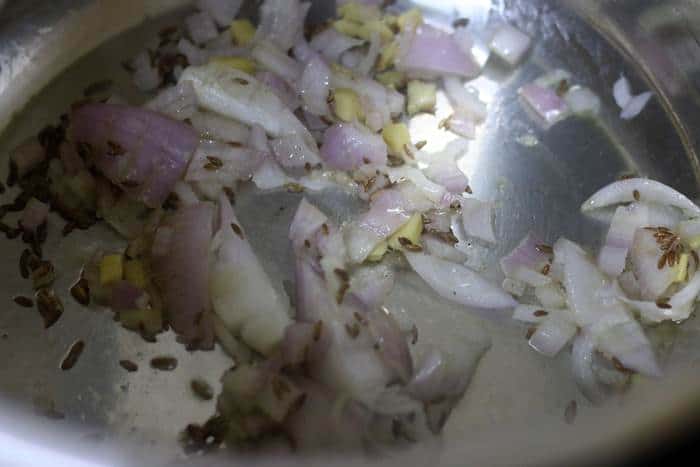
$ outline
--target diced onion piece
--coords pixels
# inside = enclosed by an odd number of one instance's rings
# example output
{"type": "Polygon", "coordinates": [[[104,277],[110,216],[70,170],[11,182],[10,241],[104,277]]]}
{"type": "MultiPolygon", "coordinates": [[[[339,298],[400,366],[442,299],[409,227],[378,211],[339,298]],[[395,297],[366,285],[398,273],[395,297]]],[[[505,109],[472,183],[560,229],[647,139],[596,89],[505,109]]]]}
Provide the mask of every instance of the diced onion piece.
{"type": "Polygon", "coordinates": [[[342,123],[328,128],[324,134],[324,141],[320,151],[321,158],[331,167],[341,170],[352,170],[366,164],[381,166],[387,165],[387,146],[379,135],[374,134],[359,124],[342,123]]]}
{"type": "Polygon", "coordinates": [[[566,118],[569,111],[568,107],[565,101],[558,96],[554,90],[532,83],[524,86],[519,90],[519,94],[524,101],[536,114],[545,124],[549,126],[566,118]]]}
{"type": "Polygon", "coordinates": [[[576,334],[577,328],[570,318],[566,317],[562,312],[548,317],[545,321],[538,326],[537,330],[529,340],[529,344],[533,349],[542,354],[549,357],[554,357],[561,351],[576,334]]]}
{"type": "Polygon", "coordinates": [[[185,19],[185,25],[190,36],[195,43],[202,44],[215,38],[218,36],[218,31],[213,19],[207,12],[199,12],[190,16],[185,19]]]}
{"type": "Polygon", "coordinates": [[[624,120],[629,120],[635,118],[644,108],[653,95],[653,93],[649,92],[644,92],[644,93],[634,96],[627,104],[621,112],[620,117],[624,120]]]}
{"type": "Polygon", "coordinates": [[[411,141],[408,126],[404,123],[392,123],[385,126],[382,131],[382,136],[388,147],[390,153],[395,156],[402,157],[406,154],[406,147],[410,147],[411,141]]]}
{"type": "Polygon", "coordinates": [[[610,276],[615,277],[622,273],[625,268],[628,252],[633,240],[636,230],[649,225],[649,211],[646,205],[642,203],[637,203],[627,206],[622,206],[617,208],[611,222],[604,245],[600,251],[598,258],[598,264],[601,270],[610,276]]]}
{"type": "Polygon", "coordinates": [[[598,191],[582,204],[581,210],[585,212],[590,210],[597,209],[616,204],[640,201],[672,206],[696,215],[700,215],[700,208],[688,198],[674,189],[657,181],[641,178],[634,178],[613,182],[598,191]]]}
{"type": "Polygon", "coordinates": [[[493,230],[493,203],[483,202],[472,198],[468,198],[461,201],[463,226],[466,234],[480,239],[490,243],[495,243],[496,239],[493,230]]]}
{"type": "Polygon", "coordinates": [[[514,27],[508,24],[504,24],[496,31],[490,43],[490,50],[510,65],[515,66],[523,57],[529,48],[531,43],[530,37],[514,27]]]}
{"type": "Polygon", "coordinates": [[[536,287],[534,292],[537,299],[544,307],[557,309],[566,307],[566,297],[565,292],[558,283],[552,283],[542,286],[536,287]]]}
{"type": "Polygon", "coordinates": [[[515,279],[509,278],[505,278],[502,283],[502,287],[504,290],[512,295],[519,297],[523,295],[525,291],[527,284],[521,281],[515,279]]]}
{"type": "Polygon", "coordinates": [[[229,143],[245,143],[248,139],[250,131],[247,127],[233,120],[217,114],[208,112],[195,112],[190,118],[192,125],[199,133],[201,138],[206,139],[215,139],[222,142],[229,143]]]}
{"type": "Polygon", "coordinates": [[[260,20],[256,34],[256,41],[264,39],[276,44],[279,48],[285,52],[295,45],[303,36],[304,23],[308,12],[311,6],[311,2],[301,2],[298,0],[265,0],[259,10],[260,20]]]}
{"type": "Polygon", "coordinates": [[[616,103],[622,110],[626,107],[632,98],[631,89],[630,83],[624,75],[620,75],[619,79],[614,83],[613,90],[613,95],[616,103]]]}
{"type": "Polygon", "coordinates": [[[599,113],[601,105],[599,97],[588,88],[579,86],[574,86],[565,94],[564,99],[573,114],[578,115],[590,115],[594,116],[599,113]]]}

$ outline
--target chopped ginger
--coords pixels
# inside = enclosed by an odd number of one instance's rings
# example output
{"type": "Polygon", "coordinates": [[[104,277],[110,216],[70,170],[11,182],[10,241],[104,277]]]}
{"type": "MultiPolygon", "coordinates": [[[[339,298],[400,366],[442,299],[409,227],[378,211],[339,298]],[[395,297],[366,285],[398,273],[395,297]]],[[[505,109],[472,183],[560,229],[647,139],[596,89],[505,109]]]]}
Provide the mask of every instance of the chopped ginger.
{"type": "Polygon", "coordinates": [[[374,250],[370,253],[366,259],[370,262],[380,262],[388,250],[388,241],[384,240],[374,248],[374,250]]]}
{"type": "Polygon", "coordinates": [[[700,235],[690,239],[688,243],[691,249],[695,250],[699,248],[700,248],[700,235]]]}
{"type": "Polygon", "coordinates": [[[421,248],[421,235],[423,231],[423,225],[422,214],[416,213],[397,231],[390,237],[388,243],[391,248],[395,250],[416,250],[421,248]]]}
{"type": "Polygon", "coordinates": [[[683,282],[686,280],[688,272],[689,255],[687,253],[683,253],[680,257],[679,261],[676,267],[676,275],[675,282],[683,282]]]}
{"type": "Polygon", "coordinates": [[[345,88],[339,88],[334,91],[333,96],[333,109],[336,116],[341,120],[347,122],[352,122],[361,119],[363,116],[363,111],[359,96],[354,90],[345,88]]]}
{"type": "Polygon", "coordinates": [[[388,72],[381,73],[376,76],[376,80],[385,86],[395,89],[402,88],[406,83],[406,76],[404,73],[397,71],[386,71],[388,72]]]}
{"type": "Polygon", "coordinates": [[[124,279],[133,285],[143,289],[147,284],[146,273],[144,267],[143,262],[139,260],[131,260],[124,263],[124,279]]]}
{"type": "Polygon", "coordinates": [[[235,43],[240,46],[246,46],[251,43],[256,33],[256,28],[248,19],[240,19],[232,21],[229,31],[235,43]]]}
{"type": "Polygon", "coordinates": [[[418,26],[423,23],[423,18],[421,10],[417,8],[413,8],[399,16],[397,22],[399,27],[401,31],[410,30],[414,29],[418,26]]]}
{"type": "Polygon", "coordinates": [[[339,16],[343,19],[359,23],[363,23],[372,20],[378,19],[381,17],[381,13],[379,9],[376,5],[367,5],[357,2],[351,2],[341,5],[338,9],[339,16]]]}
{"type": "Polygon", "coordinates": [[[245,73],[252,74],[256,72],[257,68],[257,64],[253,60],[243,57],[213,57],[210,61],[217,63],[229,66],[245,73]]]}
{"type": "Polygon", "coordinates": [[[406,150],[405,148],[411,144],[410,136],[408,128],[405,123],[392,123],[387,125],[386,125],[382,131],[382,135],[384,140],[388,146],[390,153],[395,156],[403,157],[406,150]]]}
{"type": "Polygon", "coordinates": [[[407,93],[408,99],[407,110],[410,116],[422,112],[433,112],[436,105],[436,95],[437,89],[435,83],[426,83],[421,81],[413,80],[408,83],[407,93]]]}
{"type": "Polygon", "coordinates": [[[379,72],[386,70],[391,67],[394,63],[398,54],[399,49],[399,45],[397,41],[393,41],[385,46],[383,48],[380,53],[378,61],[376,67],[379,72]]]}

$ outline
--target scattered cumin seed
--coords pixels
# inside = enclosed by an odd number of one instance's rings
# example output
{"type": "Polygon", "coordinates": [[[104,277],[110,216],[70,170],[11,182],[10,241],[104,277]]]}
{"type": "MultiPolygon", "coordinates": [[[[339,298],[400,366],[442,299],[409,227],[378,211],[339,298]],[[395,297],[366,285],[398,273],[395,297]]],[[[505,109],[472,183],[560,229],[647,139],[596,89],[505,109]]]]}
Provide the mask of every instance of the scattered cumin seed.
{"type": "Polygon", "coordinates": [[[303,186],[298,183],[297,183],[291,182],[293,183],[288,183],[286,186],[288,192],[293,193],[303,193],[305,190],[303,186]]]}
{"type": "Polygon", "coordinates": [[[221,169],[223,166],[223,162],[220,158],[213,156],[206,156],[207,161],[204,166],[203,166],[205,170],[212,170],[210,171],[221,169]]]}
{"type": "Polygon", "coordinates": [[[324,235],[328,235],[329,233],[329,226],[325,223],[323,223],[321,227],[322,231],[324,235]]]}
{"type": "Polygon", "coordinates": [[[469,18],[459,18],[452,23],[453,27],[453,28],[466,27],[469,25],[469,18]]]}
{"type": "Polygon", "coordinates": [[[567,424],[573,424],[575,420],[577,413],[577,404],[575,400],[571,400],[568,404],[565,409],[564,414],[564,419],[567,424]]]}
{"type": "Polygon", "coordinates": [[[129,372],[136,372],[138,369],[138,365],[135,363],[129,360],[120,360],[119,363],[122,368],[129,372]]]}
{"type": "Polygon", "coordinates": [[[60,369],[64,371],[70,370],[74,367],[82,353],[85,347],[85,343],[80,339],[72,344],[68,352],[63,360],[60,365],[60,369]]]}
{"type": "Polygon", "coordinates": [[[449,126],[452,116],[450,116],[440,121],[438,125],[438,129],[447,129],[449,126]]]}
{"type": "Polygon", "coordinates": [[[29,308],[33,307],[34,303],[32,299],[28,297],[22,296],[17,296],[12,300],[18,305],[22,307],[29,308]]]}
{"type": "Polygon", "coordinates": [[[418,341],[418,329],[416,325],[414,324],[413,324],[410,332],[411,338],[411,344],[415,346],[418,341]]]}
{"type": "Polygon", "coordinates": [[[344,282],[348,282],[349,280],[349,276],[348,272],[342,269],[338,268],[337,267],[334,271],[334,272],[339,279],[344,282]]]}
{"type": "Polygon", "coordinates": [[[529,327],[527,331],[525,336],[528,340],[533,336],[536,331],[536,328],[534,327],[529,327]]]}
{"type": "Polygon", "coordinates": [[[351,338],[355,339],[359,336],[360,332],[360,328],[359,324],[357,322],[350,324],[346,323],[345,326],[346,331],[351,338]]]}
{"type": "Polygon", "coordinates": [[[550,245],[544,244],[540,244],[536,245],[536,250],[543,254],[545,254],[549,255],[553,254],[553,249],[550,245]]]}
{"type": "Polygon", "coordinates": [[[311,246],[311,244],[309,240],[307,238],[305,241],[304,239],[304,244],[306,248],[310,248],[311,246]]]}
{"type": "Polygon", "coordinates": [[[313,330],[313,334],[312,336],[314,341],[319,341],[321,337],[323,326],[323,321],[317,321],[314,325],[313,330]]]}
{"type": "Polygon", "coordinates": [[[468,194],[473,194],[472,188],[471,188],[468,184],[465,188],[464,192],[468,194]]]}
{"type": "Polygon", "coordinates": [[[336,300],[338,304],[342,304],[342,303],[347,292],[349,288],[349,283],[345,282],[346,283],[341,284],[336,296],[336,300]]]}
{"type": "Polygon", "coordinates": [[[234,80],[237,84],[244,85],[244,86],[249,84],[250,83],[246,80],[242,78],[235,78],[234,80]]]}
{"type": "Polygon", "coordinates": [[[557,96],[562,97],[569,91],[570,87],[568,80],[564,79],[562,79],[558,84],[556,91],[557,96]]]}
{"type": "Polygon", "coordinates": [[[618,371],[624,373],[632,373],[632,371],[624,366],[617,357],[613,357],[611,361],[612,361],[614,368],[618,371]]]}
{"type": "Polygon", "coordinates": [[[90,293],[88,281],[85,278],[81,278],[71,287],[70,292],[71,296],[80,304],[84,306],[89,305],[90,301],[90,293]]]}
{"type": "Polygon", "coordinates": [[[633,198],[637,201],[641,200],[640,199],[640,194],[638,190],[634,190],[633,193],[633,198]]]}
{"type": "Polygon", "coordinates": [[[544,275],[548,275],[550,271],[551,267],[551,266],[548,262],[542,269],[541,273],[544,275]]]}
{"type": "Polygon", "coordinates": [[[419,150],[423,149],[427,144],[427,141],[425,140],[421,140],[415,144],[416,149],[419,150]]]}
{"type": "Polygon", "coordinates": [[[668,299],[661,299],[656,301],[656,305],[658,308],[665,309],[670,309],[673,307],[672,306],[669,302],[668,304],[668,299]]]}
{"type": "Polygon", "coordinates": [[[44,288],[38,291],[36,297],[36,305],[38,310],[44,321],[44,328],[47,329],[57,322],[63,312],[63,306],[59,298],[55,296],[54,291],[44,288]]]}
{"type": "Polygon", "coordinates": [[[532,314],[536,317],[543,317],[548,315],[548,312],[544,310],[537,310],[532,314]]]}
{"type": "Polygon", "coordinates": [[[245,238],[242,230],[240,226],[235,223],[232,223],[231,226],[232,229],[236,235],[237,235],[242,239],[244,239],[245,238]]]}
{"type": "Polygon", "coordinates": [[[214,393],[212,388],[207,382],[200,378],[196,378],[190,382],[190,386],[194,394],[200,399],[206,401],[212,400],[214,396],[214,393]]]}
{"type": "Polygon", "coordinates": [[[401,246],[407,250],[407,251],[414,252],[419,252],[423,251],[423,248],[419,245],[414,244],[411,240],[405,237],[399,237],[398,240],[401,246]]]}
{"type": "Polygon", "coordinates": [[[150,362],[150,366],[155,369],[162,371],[172,371],[177,368],[178,363],[176,359],[172,357],[168,356],[160,356],[153,358],[150,362]]]}
{"type": "Polygon", "coordinates": [[[235,148],[239,148],[243,146],[244,145],[240,142],[234,141],[230,141],[226,143],[229,146],[235,148]]]}

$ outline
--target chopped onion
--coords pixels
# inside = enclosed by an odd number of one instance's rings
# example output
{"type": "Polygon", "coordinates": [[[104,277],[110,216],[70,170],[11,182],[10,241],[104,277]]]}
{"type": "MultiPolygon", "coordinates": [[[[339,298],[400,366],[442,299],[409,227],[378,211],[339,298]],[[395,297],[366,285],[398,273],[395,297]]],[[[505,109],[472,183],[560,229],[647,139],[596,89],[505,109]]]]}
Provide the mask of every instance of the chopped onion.
{"type": "Polygon", "coordinates": [[[622,110],[628,105],[632,98],[631,89],[630,83],[624,75],[620,75],[619,79],[614,83],[613,90],[613,95],[616,103],[622,110]]]}
{"type": "Polygon", "coordinates": [[[538,327],[537,330],[529,340],[529,344],[533,349],[542,354],[549,357],[553,357],[559,353],[563,347],[567,345],[577,332],[577,328],[573,321],[563,313],[557,313],[547,317],[538,327]]]}
{"type": "Polygon", "coordinates": [[[305,110],[312,114],[322,116],[330,114],[328,103],[331,75],[331,71],[324,61],[318,55],[314,54],[307,62],[299,83],[298,91],[303,101],[305,110]]]}
{"type": "Polygon", "coordinates": [[[673,206],[696,215],[700,215],[700,208],[685,196],[674,189],[657,181],[641,178],[634,178],[614,182],[601,189],[582,204],[581,209],[584,212],[620,203],[628,203],[636,201],[641,201],[673,206]]]}
{"type": "Polygon", "coordinates": [[[343,53],[347,51],[363,44],[364,40],[355,39],[340,33],[333,28],[328,28],[313,37],[309,45],[315,51],[320,53],[325,59],[335,62],[339,62],[343,53]]]}
{"type": "Polygon", "coordinates": [[[451,35],[432,26],[423,23],[414,30],[405,30],[400,40],[400,50],[396,62],[396,68],[418,78],[425,77],[447,75],[451,74],[469,78],[478,75],[480,68],[471,56],[464,53],[462,49],[451,35]]]}
{"type": "Polygon", "coordinates": [[[245,126],[231,119],[209,112],[201,112],[197,111],[190,118],[191,124],[199,133],[201,138],[206,139],[214,139],[226,143],[245,143],[249,137],[249,129],[245,126]]]}
{"type": "Polygon", "coordinates": [[[151,59],[149,53],[145,51],[140,53],[132,60],[131,65],[134,71],[133,72],[132,79],[136,87],[140,90],[146,92],[154,90],[160,86],[162,80],[157,68],[151,63],[151,59]]]}
{"type": "Polygon", "coordinates": [[[305,242],[311,242],[316,233],[320,230],[323,224],[328,222],[328,217],[316,207],[310,203],[304,198],[299,205],[290,226],[289,234],[289,238],[292,242],[295,253],[299,254],[303,252],[305,242]]]}
{"type": "Polygon", "coordinates": [[[387,161],[387,147],[381,136],[374,134],[359,124],[340,123],[328,128],[324,135],[324,141],[320,151],[320,156],[329,167],[341,170],[353,170],[364,164],[371,164],[377,166],[385,166],[387,161]]]}
{"type": "Polygon", "coordinates": [[[178,85],[164,89],[153,99],[145,105],[146,108],[163,114],[177,120],[184,120],[192,117],[196,110],[197,106],[197,102],[194,88],[191,82],[187,81],[181,81],[178,85]]]}
{"type": "Polygon", "coordinates": [[[186,206],[190,206],[201,202],[192,188],[189,184],[183,181],[178,181],[173,188],[173,192],[177,197],[180,205],[186,206]]]}
{"type": "Polygon", "coordinates": [[[203,141],[196,150],[188,169],[185,179],[189,182],[215,182],[221,185],[230,187],[235,186],[236,181],[250,179],[264,161],[265,155],[258,151],[252,149],[237,147],[214,141],[203,141]]]}
{"type": "Polygon", "coordinates": [[[503,272],[507,277],[514,278],[520,268],[528,269],[534,271],[539,271],[549,262],[549,256],[538,247],[544,244],[539,238],[535,237],[533,233],[529,233],[515,248],[512,252],[500,260],[500,265],[503,272]]]}
{"type": "Polygon", "coordinates": [[[511,295],[519,297],[523,295],[525,291],[527,285],[523,282],[516,279],[508,278],[508,277],[503,280],[502,284],[502,288],[511,295]]]}
{"type": "Polygon", "coordinates": [[[460,265],[421,253],[404,252],[406,257],[414,270],[441,296],[449,300],[468,306],[481,308],[496,309],[511,308],[517,305],[510,295],[506,294],[497,286],[492,284],[472,270],[460,265]]]}
{"type": "Polygon", "coordinates": [[[470,117],[477,123],[484,121],[487,115],[487,105],[479,99],[478,91],[472,87],[466,88],[459,78],[451,76],[446,76],[443,80],[445,90],[452,104],[458,113],[463,112],[466,116],[470,117]]]}
{"type": "Polygon", "coordinates": [[[349,292],[361,302],[369,310],[376,310],[382,305],[393,288],[395,281],[395,275],[392,269],[388,265],[380,264],[375,266],[362,266],[355,271],[350,279],[350,285],[349,292]]]}
{"type": "Polygon", "coordinates": [[[464,263],[467,259],[467,255],[446,242],[432,235],[428,234],[422,237],[423,246],[425,251],[432,256],[457,263],[464,263]]]}
{"type": "Polygon", "coordinates": [[[598,257],[598,264],[601,270],[610,276],[615,277],[622,273],[625,268],[628,252],[633,240],[636,230],[649,225],[649,214],[647,205],[640,203],[635,203],[628,206],[622,206],[617,208],[614,215],[606,237],[605,244],[602,248],[598,257]]]}
{"type": "Polygon", "coordinates": [[[461,202],[462,212],[462,218],[464,230],[466,234],[491,243],[495,243],[496,239],[493,230],[493,212],[494,208],[493,203],[484,202],[471,198],[466,198],[461,202]]]}
{"type": "Polygon", "coordinates": [[[278,76],[285,80],[290,87],[295,87],[302,74],[302,66],[296,61],[283,52],[273,44],[266,42],[260,42],[251,51],[251,57],[266,70],[274,73],[278,76]]]}
{"type": "Polygon", "coordinates": [[[374,32],[371,36],[370,45],[366,54],[355,69],[359,73],[363,75],[368,75],[374,66],[378,58],[381,51],[382,43],[381,38],[378,32],[374,32]]]}
{"type": "Polygon", "coordinates": [[[557,308],[552,309],[537,305],[524,305],[522,304],[515,307],[512,318],[517,321],[528,323],[543,323],[549,316],[561,313],[568,313],[568,311],[557,308]]]}
{"type": "Polygon", "coordinates": [[[638,281],[642,298],[648,300],[657,300],[675,280],[677,274],[676,269],[669,264],[661,268],[658,267],[661,257],[664,253],[660,248],[653,231],[641,228],[635,232],[630,250],[630,267],[638,281]]]}
{"type": "Polygon", "coordinates": [[[263,39],[267,40],[277,45],[282,51],[286,52],[303,37],[304,24],[306,16],[311,6],[311,2],[301,2],[298,0],[265,0],[260,7],[260,22],[257,29],[256,37],[256,41],[263,39]]]}
{"type": "Polygon", "coordinates": [[[191,39],[198,44],[202,44],[211,40],[218,36],[218,31],[213,19],[208,12],[204,11],[202,12],[196,13],[190,16],[185,19],[185,25],[191,39]]]}
{"type": "Polygon", "coordinates": [[[569,109],[565,101],[558,96],[555,91],[547,87],[544,87],[534,83],[523,86],[519,91],[519,94],[525,102],[548,127],[567,117],[569,109]]]}
{"type": "Polygon", "coordinates": [[[266,71],[256,73],[256,77],[260,82],[268,87],[291,111],[295,111],[301,104],[300,99],[295,90],[290,87],[283,79],[273,72],[266,71]]]}
{"type": "Polygon", "coordinates": [[[303,138],[303,135],[294,134],[290,134],[271,140],[271,146],[277,161],[284,167],[291,168],[298,168],[311,166],[315,166],[321,162],[319,155],[315,149],[315,142],[312,150],[303,138]]]}
{"type": "Polygon", "coordinates": [[[700,274],[696,273],[690,281],[680,290],[669,299],[666,306],[659,307],[656,302],[650,302],[630,300],[625,297],[620,297],[620,299],[638,311],[639,311],[643,319],[649,322],[657,323],[669,320],[676,322],[686,321],[694,310],[693,305],[700,293],[700,274]]]}
{"type": "Polygon", "coordinates": [[[644,108],[650,99],[654,94],[650,92],[644,92],[644,93],[634,96],[628,103],[621,112],[620,117],[625,120],[629,120],[635,118],[644,108]]]}
{"type": "Polygon", "coordinates": [[[548,308],[566,308],[566,297],[565,292],[559,284],[555,283],[551,283],[546,285],[535,288],[535,296],[542,305],[548,308]]]}
{"type": "Polygon", "coordinates": [[[588,88],[580,86],[573,86],[564,96],[564,100],[573,114],[578,115],[590,115],[594,116],[599,113],[601,105],[599,97],[588,88]]]}
{"type": "Polygon", "coordinates": [[[595,403],[601,403],[605,396],[603,389],[598,382],[593,369],[595,346],[595,341],[590,332],[584,331],[574,339],[572,347],[572,354],[571,358],[572,364],[572,371],[575,380],[579,388],[586,397],[591,401],[595,403]]]}
{"type": "Polygon", "coordinates": [[[72,141],[90,144],[92,159],[104,175],[114,183],[121,186],[130,195],[151,207],[158,207],[165,201],[175,183],[181,178],[198,143],[198,136],[190,126],[144,109],[120,105],[92,103],[80,106],[73,111],[71,118],[72,141]]]}
{"type": "Polygon", "coordinates": [[[490,50],[513,67],[518,64],[530,47],[531,43],[530,37],[509,24],[505,24],[497,29],[490,43],[490,50]]]}

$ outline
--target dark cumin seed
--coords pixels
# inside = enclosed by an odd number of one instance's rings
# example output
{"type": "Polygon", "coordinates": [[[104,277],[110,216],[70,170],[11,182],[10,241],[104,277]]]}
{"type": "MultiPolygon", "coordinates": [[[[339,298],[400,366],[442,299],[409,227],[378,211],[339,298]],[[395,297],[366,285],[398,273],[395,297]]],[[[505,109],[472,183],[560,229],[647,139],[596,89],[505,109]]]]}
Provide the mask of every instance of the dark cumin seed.
{"type": "Polygon", "coordinates": [[[351,338],[355,339],[359,336],[360,332],[360,328],[359,324],[355,322],[356,323],[348,324],[346,322],[345,327],[346,331],[351,338]]]}
{"type": "Polygon", "coordinates": [[[624,366],[620,361],[620,360],[613,356],[612,361],[613,365],[616,370],[623,373],[632,373],[632,371],[624,366]]]}
{"type": "Polygon", "coordinates": [[[235,234],[239,236],[242,239],[244,239],[244,235],[242,230],[240,226],[239,227],[236,223],[232,223],[231,226],[231,227],[235,234]]]}
{"type": "Polygon", "coordinates": [[[542,269],[541,273],[544,275],[548,275],[550,271],[551,267],[551,266],[548,262],[542,269]]]}
{"type": "Polygon", "coordinates": [[[468,185],[465,188],[465,193],[469,194],[473,194],[472,188],[468,185]]]}
{"type": "Polygon", "coordinates": [[[216,157],[212,156],[207,156],[206,158],[207,162],[204,166],[204,169],[209,170],[217,170],[223,167],[223,161],[220,159],[216,157]]]}
{"type": "Polygon", "coordinates": [[[243,144],[239,142],[235,141],[232,141],[225,143],[229,146],[235,148],[239,148],[243,146],[243,144]]]}
{"type": "Polygon", "coordinates": [[[658,300],[656,301],[656,305],[658,308],[665,309],[670,309],[673,307],[668,303],[667,299],[665,300],[658,300]]]}
{"type": "Polygon", "coordinates": [[[334,272],[339,279],[344,282],[348,282],[349,280],[349,276],[348,272],[342,269],[338,268],[337,267],[334,271],[334,272]]]}
{"type": "Polygon", "coordinates": [[[411,344],[415,346],[418,341],[418,329],[416,325],[414,323],[411,329],[411,344]]]}
{"type": "Polygon", "coordinates": [[[536,328],[534,327],[529,327],[525,335],[528,340],[533,336],[536,331],[536,328]]]}
{"type": "Polygon", "coordinates": [[[29,308],[33,307],[34,303],[32,299],[28,297],[22,296],[17,296],[12,300],[18,305],[22,307],[29,308]]]}
{"type": "Polygon", "coordinates": [[[297,183],[288,183],[286,186],[288,192],[293,193],[301,193],[305,190],[303,186],[297,183]]]}
{"type": "Polygon", "coordinates": [[[321,227],[322,231],[324,235],[328,235],[329,233],[329,228],[327,224],[325,223],[323,223],[321,227]]]}
{"type": "Polygon", "coordinates": [[[544,310],[537,310],[532,314],[536,317],[543,317],[548,315],[548,312],[544,310]]]}
{"type": "Polygon", "coordinates": [[[336,300],[338,304],[342,304],[342,303],[347,292],[349,288],[349,283],[345,282],[340,287],[338,291],[336,296],[336,300]]]}
{"type": "Polygon", "coordinates": [[[425,140],[424,140],[417,142],[415,145],[416,149],[420,150],[424,148],[427,144],[427,141],[425,140]]]}
{"type": "Polygon", "coordinates": [[[138,365],[135,363],[129,360],[120,360],[119,363],[122,368],[129,372],[136,372],[138,369],[138,365]]]}
{"type": "Polygon", "coordinates": [[[469,18],[459,18],[453,22],[453,28],[466,27],[469,25],[469,18]]]}
{"type": "Polygon", "coordinates": [[[82,353],[86,344],[81,340],[79,340],[72,344],[67,354],[63,360],[60,365],[60,369],[64,371],[70,370],[74,367],[82,353]]]}
{"type": "Polygon", "coordinates": [[[90,302],[90,291],[88,282],[85,278],[81,278],[71,287],[70,292],[71,296],[80,304],[84,306],[88,306],[90,302]]]}
{"type": "Polygon", "coordinates": [[[400,245],[408,251],[415,252],[419,252],[423,251],[422,247],[413,243],[411,240],[405,237],[399,237],[398,240],[400,245]]]}
{"type": "Polygon", "coordinates": [[[536,250],[540,252],[541,253],[546,254],[548,255],[553,254],[553,249],[550,245],[542,244],[538,244],[540,245],[536,245],[536,250]]]}
{"type": "Polygon", "coordinates": [[[235,78],[234,81],[239,84],[244,86],[249,84],[250,83],[246,80],[242,78],[235,78]]]}
{"type": "Polygon", "coordinates": [[[567,424],[573,424],[575,420],[577,413],[577,405],[576,401],[572,400],[566,407],[564,413],[564,419],[567,424]]]}
{"type": "Polygon", "coordinates": [[[150,362],[150,366],[155,369],[162,371],[172,371],[177,368],[178,363],[176,359],[172,357],[166,356],[154,357],[150,362]]]}
{"type": "Polygon", "coordinates": [[[633,198],[637,201],[641,200],[640,199],[640,194],[638,190],[634,190],[633,193],[633,198]]]}
{"type": "Polygon", "coordinates": [[[63,306],[59,298],[55,296],[54,291],[45,288],[38,291],[36,297],[36,305],[38,310],[44,321],[44,328],[47,329],[57,322],[63,312],[63,306]]]}
{"type": "Polygon", "coordinates": [[[190,386],[194,394],[200,399],[206,401],[212,400],[214,396],[213,390],[211,386],[205,381],[201,379],[194,379],[190,382],[190,386]]]}
{"type": "Polygon", "coordinates": [[[558,84],[556,91],[557,96],[562,97],[569,91],[570,87],[569,83],[566,79],[562,79],[558,84]]]}

